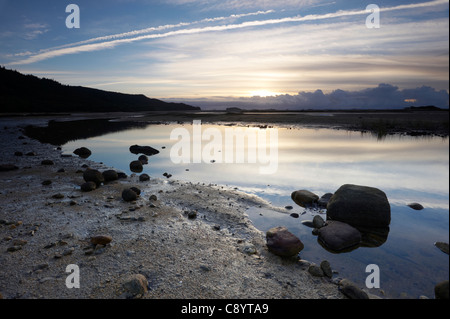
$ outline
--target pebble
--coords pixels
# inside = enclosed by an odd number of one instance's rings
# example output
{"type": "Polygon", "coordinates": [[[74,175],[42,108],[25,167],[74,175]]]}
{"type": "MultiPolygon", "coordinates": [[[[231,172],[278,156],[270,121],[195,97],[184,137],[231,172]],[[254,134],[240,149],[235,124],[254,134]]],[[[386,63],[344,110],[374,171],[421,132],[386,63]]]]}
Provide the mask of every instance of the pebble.
{"type": "Polygon", "coordinates": [[[314,264],[313,264],[309,266],[308,271],[310,274],[316,277],[324,277],[324,273],[322,269],[318,266],[314,264]]]}
{"type": "Polygon", "coordinates": [[[105,245],[109,244],[112,240],[112,237],[107,235],[97,235],[99,236],[95,236],[91,237],[90,242],[95,245],[105,245]]]}
{"type": "Polygon", "coordinates": [[[326,260],[325,260],[321,262],[320,267],[325,275],[326,276],[331,279],[333,274],[330,263],[326,260]]]}
{"type": "Polygon", "coordinates": [[[135,297],[144,295],[147,292],[148,288],[148,282],[144,275],[139,274],[135,274],[128,277],[124,280],[123,285],[124,290],[128,293],[135,297]]]}
{"type": "Polygon", "coordinates": [[[22,246],[18,245],[13,246],[9,247],[7,249],[8,252],[14,252],[22,249],[22,246]]]}

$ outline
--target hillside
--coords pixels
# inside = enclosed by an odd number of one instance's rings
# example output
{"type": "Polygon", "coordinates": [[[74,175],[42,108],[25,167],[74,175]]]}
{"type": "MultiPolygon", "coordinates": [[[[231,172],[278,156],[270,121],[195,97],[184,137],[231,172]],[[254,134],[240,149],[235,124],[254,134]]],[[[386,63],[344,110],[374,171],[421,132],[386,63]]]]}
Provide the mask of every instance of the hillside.
{"type": "Polygon", "coordinates": [[[143,95],[136,95],[105,91],[96,89],[78,86],[70,86],[61,84],[51,79],[41,78],[31,75],[25,75],[15,71],[0,67],[0,113],[5,113],[30,112],[34,113],[49,112],[128,112],[151,111],[161,111],[200,110],[200,108],[187,105],[183,103],[169,103],[156,99],[149,98],[143,95]]]}

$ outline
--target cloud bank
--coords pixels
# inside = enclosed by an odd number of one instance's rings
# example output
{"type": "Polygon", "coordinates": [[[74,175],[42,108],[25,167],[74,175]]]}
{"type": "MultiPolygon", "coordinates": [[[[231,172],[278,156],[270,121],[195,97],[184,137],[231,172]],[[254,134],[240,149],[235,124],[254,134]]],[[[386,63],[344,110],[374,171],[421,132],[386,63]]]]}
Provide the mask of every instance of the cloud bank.
{"type": "Polygon", "coordinates": [[[433,105],[442,108],[449,108],[449,93],[445,90],[438,91],[433,88],[428,86],[424,86],[412,89],[401,89],[394,85],[382,83],[376,87],[353,91],[338,89],[329,93],[325,93],[319,89],[313,92],[308,92],[302,91],[295,95],[286,94],[282,95],[263,97],[260,96],[235,98],[231,97],[218,97],[214,99],[192,99],[184,101],[193,105],[199,106],[203,109],[224,109],[230,107],[238,107],[244,109],[264,109],[295,110],[306,110],[310,109],[314,110],[353,109],[400,109],[411,106],[424,106],[433,105]]]}

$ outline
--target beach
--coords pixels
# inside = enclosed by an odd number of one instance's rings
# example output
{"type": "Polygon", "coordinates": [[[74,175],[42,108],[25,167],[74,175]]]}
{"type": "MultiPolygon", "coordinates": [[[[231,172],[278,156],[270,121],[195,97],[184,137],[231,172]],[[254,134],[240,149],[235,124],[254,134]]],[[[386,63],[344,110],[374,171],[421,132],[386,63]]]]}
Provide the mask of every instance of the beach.
{"type": "Polygon", "coordinates": [[[0,172],[1,201],[0,228],[0,294],[5,299],[60,299],[83,299],[87,298],[102,299],[144,298],[153,299],[335,299],[346,298],[339,290],[336,278],[316,277],[308,272],[310,262],[296,258],[280,258],[267,250],[265,234],[252,225],[245,213],[246,209],[253,206],[275,210],[279,209],[259,198],[221,185],[195,184],[152,177],[147,182],[140,182],[137,175],[104,184],[92,192],[81,192],[80,185],[84,183],[83,172],[87,167],[104,171],[113,168],[75,156],[63,156],[57,147],[24,136],[23,129],[28,124],[45,124],[46,118],[8,119],[1,120],[1,164],[11,164],[18,169],[0,172]],[[137,186],[142,192],[136,201],[126,202],[121,197],[122,189],[137,186]],[[79,287],[68,288],[67,281],[71,274],[69,264],[79,268],[79,287]],[[94,236],[103,236],[112,240],[105,245],[91,244],[94,236]],[[136,278],[145,278],[146,289],[141,291],[131,284],[136,278]],[[187,213],[196,211],[195,219],[187,213]]]}

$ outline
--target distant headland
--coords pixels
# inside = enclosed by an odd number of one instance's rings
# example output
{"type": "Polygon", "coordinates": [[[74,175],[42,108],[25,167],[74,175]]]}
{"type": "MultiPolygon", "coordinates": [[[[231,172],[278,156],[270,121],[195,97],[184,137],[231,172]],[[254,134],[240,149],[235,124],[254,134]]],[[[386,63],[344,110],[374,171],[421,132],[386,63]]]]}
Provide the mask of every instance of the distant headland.
{"type": "Polygon", "coordinates": [[[54,113],[73,112],[135,112],[158,111],[199,111],[200,108],[181,103],[170,103],[155,99],[149,98],[141,94],[137,95],[112,92],[79,86],[74,86],[64,85],[54,80],[43,78],[39,78],[33,75],[24,75],[19,72],[0,67],[0,97],[1,113],[19,113],[24,112],[37,113],[56,112],[54,113]]]}

